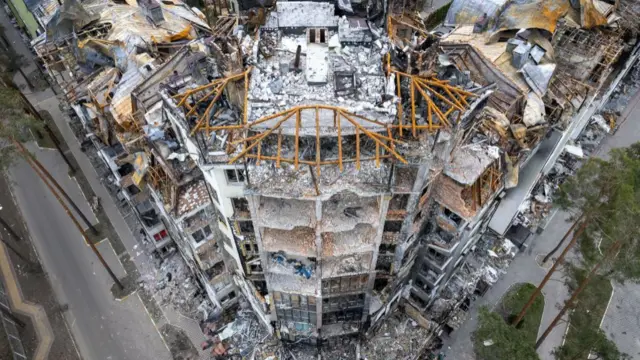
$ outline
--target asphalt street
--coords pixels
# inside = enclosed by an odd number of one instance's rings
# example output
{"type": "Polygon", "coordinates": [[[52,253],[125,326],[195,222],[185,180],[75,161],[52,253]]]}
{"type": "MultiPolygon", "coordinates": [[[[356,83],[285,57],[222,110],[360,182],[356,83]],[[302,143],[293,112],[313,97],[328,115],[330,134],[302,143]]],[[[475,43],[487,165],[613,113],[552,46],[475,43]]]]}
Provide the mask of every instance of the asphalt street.
{"type": "MultiPolygon", "coordinates": [[[[529,248],[516,256],[507,273],[481,298],[472,306],[468,320],[445,341],[445,349],[448,358],[459,360],[474,360],[471,336],[477,325],[477,309],[484,305],[491,307],[498,303],[511,285],[526,282],[538,285],[547,271],[536,264],[536,256],[546,253],[554,247],[570,226],[566,220],[570,214],[558,211],[541,234],[535,236],[530,242],[529,248]]],[[[640,359],[640,340],[637,335],[637,331],[640,327],[640,309],[637,305],[640,297],[640,285],[631,283],[620,284],[616,283],[610,305],[603,319],[601,328],[616,344],[621,351],[627,353],[634,359],[640,359]]],[[[620,126],[616,133],[605,138],[596,156],[605,157],[611,148],[626,147],[640,140],[640,92],[630,102],[622,117],[627,119],[620,126]]],[[[545,305],[538,336],[545,330],[569,296],[561,274],[554,274],[543,290],[545,297],[545,305]]],[[[553,330],[547,339],[537,351],[542,360],[555,359],[551,352],[562,343],[567,324],[561,321],[553,330]]]]}
{"type": "MultiPolygon", "coordinates": [[[[640,338],[637,333],[640,328],[640,308],[638,304],[640,300],[640,284],[625,282],[624,284],[614,283],[614,292],[607,312],[604,316],[601,328],[611,340],[615,342],[620,351],[628,354],[633,359],[640,359],[640,338]]],[[[612,148],[626,147],[640,140],[640,91],[635,97],[631,99],[630,104],[622,115],[625,120],[614,135],[609,137],[604,140],[598,153],[599,157],[605,157],[612,148]]]]}
{"type": "MultiPolygon", "coordinates": [[[[86,359],[170,359],[168,351],[147,314],[139,298],[134,295],[120,301],[115,300],[110,291],[112,281],[102,267],[58,202],[32,170],[25,162],[21,161],[12,170],[10,174],[15,198],[20,207],[43,265],[49,275],[59,303],[68,304],[67,321],[72,331],[81,354],[86,359]]],[[[67,192],[79,192],[74,180],[65,175],[66,165],[55,152],[48,150],[36,151],[38,158],[47,169],[53,169],[53,174],[67,192]]]]}
{"type": "MultiPolygon", "coordinates": [[[[22,213],[43,266],[50,277],[55,294],[60,303],[69,305],[66,317],[82,357],[89,360],[152,359],[171,359],[169,351],[161,338],[140,299],[135,293],[121,301],[114,300],[110,290],[113,283],[60,205],[44,184],[24,161],[19,161],[9,173],[13,186],[13,193],[22,213]]],[[[94,219],[76,181],[67,175],[67,166],[55,151],[37,149],[32,145],[35,155],[90,218],[94,219]]],[[[5,34],[13,44],[16,51],[27,59],[25,69],[35,69],[29,61],[33,56],[23,43],[4,12],[0,10],[0,22],[5,28],[5,34]]],[[[58,124],[63,123],[52,91],[48,89],[40,93],[27,95],[37,108],[49,110],[58,124]]],[[[122,224],[114,224],[119,234],[128,238],[122,240],[128,248],[133,247],[136,241],[121,218],[122,224]]],[[[97,182],[95,173],[86,175],[97,182]]],[[[77,159],[82,164],[88,162],[87,158],[77,159]]]]}

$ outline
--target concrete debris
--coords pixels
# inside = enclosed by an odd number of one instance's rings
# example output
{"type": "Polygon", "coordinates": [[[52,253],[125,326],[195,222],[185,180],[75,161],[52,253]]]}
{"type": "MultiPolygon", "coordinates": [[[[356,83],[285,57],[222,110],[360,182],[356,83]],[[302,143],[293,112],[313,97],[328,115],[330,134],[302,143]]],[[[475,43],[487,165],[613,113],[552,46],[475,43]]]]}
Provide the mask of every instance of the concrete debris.
{"type": "Polygon", "coordinates": [[[417,325],[408,316],[401,312],[395,312],[386,319],[383,322],[370,340],[361,346],[361,356],[369,360],[403,359],[412,356],[422,349],[429,340],[429,330],[417,325]]]}
{"type": "Polygon", "coordinates": [[[545,123],[545,106],[542,100],[539,95],[531,91],[527,96],[527,100],[524,111],[523,116],[523,123],[528,127],[532,127],[540,124],[545,123]]]}
{"type": "Polygon", "coordinates": [[[302,258],[298,259],[289,257],[283,252],[279,252],[272,255],[271,259],[273,266],[281,269],[277,271],[288,271],[293,274],[303,277],[307,279],[311,278],[315,270],[315,264],[306,258],[302,258]]]}
{"type": "Polygon", "coordinates": [[[183,315],[196,321],[200,321],[204,315],[204,309],[212,309],[213,305],[206,299],[206,295],[198,286],[190,270],[182,258],[174,252],[173,254],[163,259],[154,259],[156,265],[153,274],[142,274],[140,280],[139,285],[143,286],[147,291],[155,296],[160,305],[164,305],[169,306],[183,315]]]}
{"type": "MultiPolygon", "coordinates": [[[[589,120],[579,137],[568,145],[564,132],[583,126],[582,111],[602,91],[636,36],[638,20],[630,16],[639,7],[625,0],[618,7],[599,5],[575,11],[555,1],[453,0],[444,23],[430,32],[420,2],[352,1],[306,1],[242,2],[231,8],[195,10],[177,0],[136,6],[105,0],[95,4],[67,2],[33,46],[52,80],[60,86],[74,114],[71,123],[82,135],[84,151],[94,147],[93,161],[101,163],[104,182],[141,222],[142,244],[157,256],[140,277],[140,285],[163,305],[200,322],[207,341],[200,348],[215,357],[255,359],[403,359],[441,356],[442,333],[456,330],[467,317],[468,307],[504,275],[521,246],[546,220],[553,207],[554,192],[595,150],[602,139],[625,119],[624,108],[640,87],[640,70],[636,66],[614,92],[606,106],[589,120]],[[509,209],[504,231],[484,231],[471,237],[469,230],[494,220],[494,207],[509,209]],[[551,154],[560,158],[549,170],[539,159],[551,154]]],[[[174,334],[175,348],[187,355],[180,334],[174,334]]]]}

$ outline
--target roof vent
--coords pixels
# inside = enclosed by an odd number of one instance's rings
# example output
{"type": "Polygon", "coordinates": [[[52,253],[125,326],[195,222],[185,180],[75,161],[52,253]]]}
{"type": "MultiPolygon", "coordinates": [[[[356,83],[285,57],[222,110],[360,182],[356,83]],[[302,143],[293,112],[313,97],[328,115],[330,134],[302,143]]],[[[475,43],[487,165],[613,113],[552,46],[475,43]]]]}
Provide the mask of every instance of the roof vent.
{"type": "Polygon", "coordinates": [[[308,29],[307,30],[307,43],[310,44],[325,44],[325,46],[328,42],[328,35],[327,37],[328,32],[326,28],[310,28],[308,29]]]}

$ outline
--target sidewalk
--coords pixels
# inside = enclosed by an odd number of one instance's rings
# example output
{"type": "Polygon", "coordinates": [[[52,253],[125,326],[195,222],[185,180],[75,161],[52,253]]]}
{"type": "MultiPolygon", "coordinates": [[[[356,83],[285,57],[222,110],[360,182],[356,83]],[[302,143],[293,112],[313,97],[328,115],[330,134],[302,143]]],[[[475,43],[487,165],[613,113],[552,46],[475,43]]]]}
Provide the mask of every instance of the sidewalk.
{"type": "MultiPolygon", "coordinates": [[[[87,200],[97,196],[101,201],[101,211],[93,216],[89,216],[99,230],[101,235],[97,238],[89,234],[92,241],[97,244],[99,250],[118,275],[127,275],[122,279],[129,291],[120,294],[114,284],[111,291],[118,297],[122,297],[128,309],[148,318],[155,329],[154,333],[165,345],[153,346],[158,350],[166,347],[171,353],[174,349],[170,340],[188,336],[187,344],[180,343],[181,353],[173,353],[173,357],[190,355],[184,358],[204,358],[199,352],[199,345],[204,339],[197,322],[178,314],[171,313],[172,308],[160,306],[152,291],[138,284],[140,280],[140,271],[146,272],[152,262],[149,255],[138,248],[139,244],[131,225],[137,221],[134,215],[125,220],[121,212],[122,208],[115,203],[111,195],[101,183],[100,178],[91,162],[80,149],[80,145],[68,123],[68,117],[61,112],[59,101],[49,87],[43,91],[34,91],[30,93],[25,87],[21,86],[36,109],[48,111],[56,124],[50,124],[63,143],[63,148],[76,169],[75,178],[69,178],[66,173],[66,167],[57,153],[48,150],[36,151],[37,157],[61,184],[85,214],[91,215],[87,200]],[[44,160],[41,156],[49,157],[46,153],[59,159],[55,160],[60,165],[52,165],[52,159],[44,160]],[[168,332],[160,331],[170,327],[168,332]],[[135,303],[140,303],[139,311],[135,303]],[[179,329],[171,327],[176,325],[179,329]]],[[[25,57],[25,69],[30,71],[37,69],[33,61],[33,55],[15,34],[15,29],[5,23],[6,15],[0,10],[0,21],[5,25],[7,37],[13,36],[17,40],[13,44],[17,53],[25,57]]],[[[147,351],[146,356],[136,358],[165,358],[160,355],[154,355],[155,351],[147,351]]],[[[103,276],[104,270],[99,267],[93,274],[103,276]]],[[[16,79],[19,85],[25,85],[23,80],[19,75],[16,79]]],[[[25,200],[28,194],[23,190],[22,195],[25,200]]],[[[69,323],[75,323],[76,318],[70,318],[69,323]]],[[[84,335],[74,331],[76,337],[84,335]]],[[[93,265],[95,256],[90,254],[93,265]]],[[[108,287],[113,283],[108,281],[108,287]]],[[[127,341],[121,338],[123,344],[127,341]]],[[[62,359],[68,357],[54,357],[62,359]]]]}
{"type": "MultiPolygon", "coordinates": [[[[444,351],[448,358],[459,360],[474,360],[473,345],[471,337],[477,326],[478,309],[482,306],[494,307],[502,298],[509,288],[515,284],[522,283],[531,283],[535,285],[539,284],[547,271],[537,265],[535,258],[540,254],[545,254],[554,247],[571,225],[566,222],[567,214],[559,211],[553,218],[545,230],[530,241],[530,245],[524,252],[517,254],[506,273],[488,291],[483,297],[478,298],[476,302],[472,303],[467,320],[455,331],[448,338],[444,338],[444,351]]],[[[543,290],[545,304],[539,334],[550,324],[557,311],[557,304],[562,304],[568,297],[567,290],[562,279],[562,275],[557,273],[543,290]]],[[[555,358],[549,353],[562,342],[563,335],[567,325],[563,323],[557,326],[542,346],[538,350],[541,360],[551,360],[555,358]]]]}
{"type": "MultiPolygon", "coordinates": [[[[61,311],[64,307],[55,299],[48,274],[41,272],[30,271],[23,260],[10,251],[4,244],[0,243],[0,277],[4,283],[14,314],[25,316],[24,321],[27,325],[25,329],[20,329],[21,337],[27,355],[33,359],[80,359],[73,338],[68,328],[61,311]]],[[[6,230],[0,227],[0,236],[33,262],[40,263],[37,255],[33,248],[30,238],[20,212],[13,200],[4,174],[0,174],[0,215],[21,239],[20,243],[13,240],[6,230]]]]}

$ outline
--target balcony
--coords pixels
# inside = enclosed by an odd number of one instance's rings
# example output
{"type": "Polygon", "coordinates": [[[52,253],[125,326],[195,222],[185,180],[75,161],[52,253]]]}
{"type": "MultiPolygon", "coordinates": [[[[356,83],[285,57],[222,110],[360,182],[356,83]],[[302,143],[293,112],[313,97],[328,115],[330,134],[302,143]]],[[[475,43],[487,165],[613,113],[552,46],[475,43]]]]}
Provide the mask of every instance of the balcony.
{"type": "Polygon", "coordinates": [[[331,257],[323,259],[322,268],[322,277],[325,278],[359,274],[369,272],[372,256],[372,252],[362,253],[354,254],[338,257],[331,257]]]}
{"type": "Polygon", "coordinates": [[[368,224],[375,227],[380,223],[380,211],[378,197],[361,197],[353,193],[347,192],[334,195],[329,200],[322,202],[322,232],[342,232],[352,230],[359,224],[368,224]]]}
{"type": "Polygon", "coordinates": [[[288,254],[306,257],[316,257],[316,238],[315,229],[307,227],[296,227],[291,230],[282,230],[270,228],[263,228],[262,233],[262,242],[264,250],[270,252],[274,252],[283,251],[288,254]]]}
{"type": "Polygon", "coordinates": [[[272,253],[267,260],[265,278],[273,291],[291,292],[310,295],[314,295],[318,290],[317,270],[315,258],[296,256],[290,254],[276,253],[272,253]]]}
{"type": "Polygon", "coordinates": [[[300,200],[265,197],[260,197],[260,204],[258,210],[258,226],[284,230],[291,230],[296,227],[305,227],[314,228],[316,224],[316,205],[315,201],[306,201],[300,200]]]}
{"type": "Polygon", "coordinates": [[[352,230],[340,232],[322,233],[322,252],[323,256],[341,256],[353,253],[372,251],[377,231],[377,229],[370,225],[366,224],[359,224],[352,230]]]}

